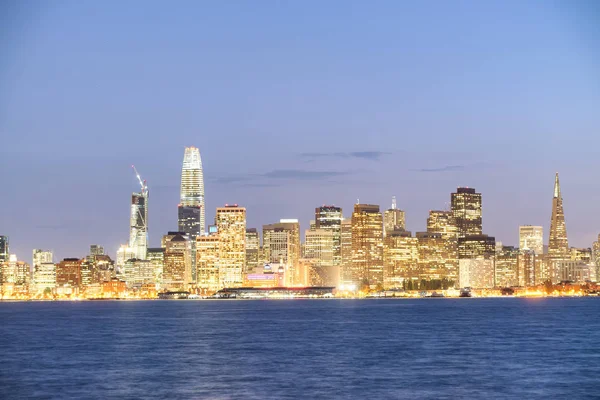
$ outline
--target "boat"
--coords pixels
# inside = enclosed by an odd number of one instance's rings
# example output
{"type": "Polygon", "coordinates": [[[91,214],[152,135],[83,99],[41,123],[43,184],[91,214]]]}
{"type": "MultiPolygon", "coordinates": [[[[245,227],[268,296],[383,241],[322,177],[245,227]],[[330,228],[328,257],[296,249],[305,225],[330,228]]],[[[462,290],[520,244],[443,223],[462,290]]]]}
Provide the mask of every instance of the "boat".
{"type": "Polygon", "coordinates": [[[471,287],[466,287],[466,288],[462,288],[460,291],[460,293],[459,297],[472,297],[471,287]]]}

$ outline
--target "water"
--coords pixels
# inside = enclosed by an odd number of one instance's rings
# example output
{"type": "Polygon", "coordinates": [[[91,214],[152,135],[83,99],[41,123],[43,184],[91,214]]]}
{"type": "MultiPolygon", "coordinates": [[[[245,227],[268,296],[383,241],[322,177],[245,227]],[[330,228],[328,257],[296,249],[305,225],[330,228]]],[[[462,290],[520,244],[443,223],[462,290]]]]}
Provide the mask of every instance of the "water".
{"type": "Polygon", "coordinates": [[[283,399],[292,398],[433,398],[591,398],[600,396],[600,298],[527,299],[474,299],[231,301],[150,301],[46,302],[0,303],[0,398],[99,398],[201,398],[220,399],[261,398],[283,399]]]}

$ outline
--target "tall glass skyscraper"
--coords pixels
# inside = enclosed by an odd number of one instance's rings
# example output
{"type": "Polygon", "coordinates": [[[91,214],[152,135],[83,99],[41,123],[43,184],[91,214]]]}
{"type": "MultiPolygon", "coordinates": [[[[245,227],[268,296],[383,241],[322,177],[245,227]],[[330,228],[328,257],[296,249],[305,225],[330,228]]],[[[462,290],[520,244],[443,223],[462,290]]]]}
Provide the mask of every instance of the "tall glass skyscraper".
{"type": "Polygon", "coordinates": [[[184,232],[194,241],[197,236],[206,233],[204,186],[202,164],[199,149],[195,147],[185,147],[181,178],[181,182],[180,203],[178,207],[178,227],[179,231],[184,232]]]}
{"type": "Polygon", "coordinates": [[[548,250],[549,257],[554,260],[569,260],[569,250],[566,227],[563,205],[563,201],[560,188],[558,172],[555,176],[554,192],[552,204],[552,210],[548,250]]]}
{"type": "Polygon", "coordinates": [[[459,187],[456,192],[451,194],[451,208],[456,226],[457,226],[459,237],[464,237],[472,235],[482,235],[482,198],[480,193],[478,193],[472,188],[459,187]]]}
{"type": "Polygon", "coordinates": [[[129,246],[135,258],[142,260],[146,259],[147,246],[148,240],[148,207],[148,192],[146,187],[139,193],[133,193],[131,199],[130,222],[130,233],[129,246]]]}
{"type": "Polygon", "coordinates": [[[0,236],[0,262],[8,261],[9,257],[9,237],[7,236],[0,236]]]}

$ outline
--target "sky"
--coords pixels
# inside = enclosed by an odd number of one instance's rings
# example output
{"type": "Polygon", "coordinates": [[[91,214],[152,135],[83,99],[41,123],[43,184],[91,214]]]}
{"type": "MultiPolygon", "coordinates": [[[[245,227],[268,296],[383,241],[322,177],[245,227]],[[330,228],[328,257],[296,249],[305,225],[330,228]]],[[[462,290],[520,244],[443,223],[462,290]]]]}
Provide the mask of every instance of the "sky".
{"type": "Polygon", "coordinates": [[[56,259],[86,256],[91,243],[101,244],[113,258],[119,245],[128,241],[130,195],[139,187],[130,166],[134,164],[148,184],[150,245],[158,246],[164,233],[176,229],[181,167],[185,145],[200,148],[205,176],[207,221],[213,220],[216,206],[235,202],[247,208],[248,227],[257,227],[286,218],[298,218],[304,231],[314,216],[314,208],[326,203],[341,206],[348,218],[356,201],[390,207],[392,195],[406,212],[408,231],[424,231],[429,209],[448,209],[451,192],[459,186],[475,187],[483,196],[483,231],[507,245],[518,245],[518,225],[542,225],[548,236],[555,171],[560,173],[569,241],[572,246],[589,247],[600,232],[600,187],[598,180],[600,137],[600,6],[594,1],[232,1],[20,1],[0,2],[0,234],[10,236],[11,252],[30,263],[32,248],[53,249],[56,259]]]}

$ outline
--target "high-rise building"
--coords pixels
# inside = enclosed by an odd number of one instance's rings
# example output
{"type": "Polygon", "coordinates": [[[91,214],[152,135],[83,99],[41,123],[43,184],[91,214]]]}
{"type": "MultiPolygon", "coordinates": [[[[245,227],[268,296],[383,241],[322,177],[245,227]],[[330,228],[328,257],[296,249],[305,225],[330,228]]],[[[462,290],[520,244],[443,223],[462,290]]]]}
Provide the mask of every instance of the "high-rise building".
{"type": "Polygon", "coordinates": [[[59,262],[56,266],[56,286],[70,286],[76,288],[81,286],[82,279],[81,268],[82,264],[82,260],[75,258],[66,258],[59,262]]]}
{"type": "MultiPolygon", "coordinates": [[[[436,240],[430,240],[431,244],[437,245],[439,254],[441,254],[441,260],[444,265],[444,275],[441,277],[458,284],[458,231],[452,211],[430,210],[427,222],[427,233],[440,235],[442,241],[436,240]]],[[[422,246],[423,239],[419,240],[422,246]]]]}
{"type": "Polygon", "coordinates": [[[104,247],[100,245],[95,244],[91,244],[93,245],[90,245],[90,255],[93,256],[104,255],[104,247]]]}
{"type": "Polygon", "coordinates": [[[305,231],[305,243],[304,258],[313,260],[314,264],[318,266],[329,267],[333,268],[334,264],[334,237],[332,231],[321,228],[317,228],[317,229],[305,231]]]}
{"type": "Polygon", "coordinates": [[[34,249],[33,252],[33,259],[32,257],[33,263],[32,263],[34,270],[37,264],[38,265],[39,265],[43,263],[53,263],[53,254],[51,250],[34,249]]]}
{"type": "Polygon", "coordinates": [[[592,259],[595,266],[595,280],[596,282],[600,282],[600,235],[598,235],[598,240],[593,243],[592,252],[592,259]]]}
{"type": "Polygon", "coordinates": [[[145,259],[146,257],[148,238],[148,193],[147,189],[143,189],[140,193],[133,193],[131,198],[130,231],[129,247],[134,254],[134,258],[141,259],[145,259]]]}
{"type": "Polygon", "coordinates": [[[9,238],[8,236],[0,235],[0,263],[9,260],[9,238]]]}
{"type": "Polygon", "coordinates": [[[124,271],[125,271],[124,275],[127,286],[131,287],[145,285],[143,284],[154,283],[155,281],[155,274],[154,267],[150,260],[145,260],[131,259],[126,261],[124,271]]]}
{"type": "Polygon", "coordinates": [[[418,241],[419,267],[419,280],[432,281],[445,280],[456,283],[458,275],[458,268],[456,240],[452,239],[445,239],[441,233],[429,232],[417,232],[416,235],[418,241]]]}
{"type": "Polygon", "coordinates": [[[29,264],[23,261],[19,261],[16,256],[15,254],[9,255],[8,260],[0,263],[0,269],[2,273],[2,283],[7,284],[13,288],[13,291],[26,291],[30,283],[30,268],[29,264]],[[21,287],[18,290],[17,287],[21,287]]]}
{"type": "Polygon", "coordinates": [[[475,188],[458,187],[456,193],[451,193],[451,208],[455,223],[457,227],[459,237],[463,237],[473,235],[478,235],[482,234],[482,197],[480,193],[476,193],[475,188]]]}
{"type": "Polygon", "coordinates": [[[391,208],[384,212],[384,232],[383,230],[384,237],[394,231],[400,231],[405,230],[405,212],[397,208],[395,195],[392,199],[392,203],[391,208]]]}
{"type": "Polygon", "coordinates": [[[470,259],[477,258],[492,259],[495,257],[496,245],[495,237],[482,234],[478,235],[472,235],[465,237],[458,238],[458,251],[459,259],[470,259]]]}
{"type": "Polygon", "coordinates": [[[519,227],[519,249],[522,251],[531,251],[538,255],[543,255],[543,226],[536,226],[526,225],[519,227]]]}
{"type": "Polygon", "coordinates": [[[130,259],[136,258],[135,251],[126,244],[122,244],[119,248],[116,255],[116,263],[115,261],[116,273],[121,274],[124,268],[126,261],[130,259]]]}
{"type": "Polygon", "coordinates": [[[246,254],[245,242],[246,228],[246,209],[235,204],[217,208],[215,220],[217,226],[219,241],[219,279],[221,287],[239,287],[243,285],[243,272],[245,268],[246,254]]]}
{"type": "Polygon", "coordinates": [[[50,262],[43,262],[34,266],[33,275],[34,289],[29,292],[36,293],[43,293],[48,290],[52,291],[56,286],[56,267],[54,263],[50,262]]]}
{"type": "Polygon", "coordinates": [[[301,253],[300,230],[298,219],[281,219],[279,223],[263,225],[263,253],[267,263],[276,264],[281,264],[285,270],[285,282],[286,286],[292,286],[299,285],[302,280],[300,276],[299,263],[301,253]]]}
{"type": "MultiPolygon", "coordinates": [[[[536,273],[539,269],[535,266],[539,264],[538,258],[544,257],[541,255],[536,255],[535,251],[528,250],[518,252],[517,272],[516,281],[516,285],[521,286],[533,286],[537,284],[536,273]]],[[[498,265],[501,259],[497,258],[496,263],[496,269],[498,269],[498,265]]],[[[497,281],[497,285],[500,286],[500,285],[497,281]]]]}
{"type": "Polygon", "coordinates": [[[188,236],[183,232],[169,232],[163,237],[162,242],[165,249],[164,258],[164,262],[162,278],[162,286],[169,289],[177,289],[182,290],[187,289],[189,284],[193,283],[192,278],[192,263],[191,258],[192,254],[191,249],[192,247],[188,236]]]}
{"type": "Polygon", "coordinates": [[[255,269],[259,267],[260,261],[259,255],[260,249],[260,239],[259,234],[256,228],[247,228],[246,231],[246,262],[245,269],[244,273],[252,273],[255,269]]]}
{"type": "Polygon", "coordinates": [[[549,237],[548,252],[549,257],[554,260],[567,260],[570,258],[566,226],[563,205],[563,201],[560,189],[558,172],[555,176],[554,192],[552,204],[552,213],[549,237]]]}
{"type": "Polygon", "coordinates": [[[382,215],[378,205],[362,204],[355,204],[352,216],[352,281],[357,285],[368,285],[373,286],[379,284],[383,284],[383,226],[382,215]]]}
{"type": "Polygon", "coordinates": [[[205,213],[205,199],[203,174],[202,165],[199,149],[195,147],[185,147],[181,178],[180,203],[178,207],[178,225],[179,231],[184,232],[195,242],[196,236],[204,234],[206,230],[205,213]]]}
{"type": "Polygon", "coordinates": [[[157,248],[148,248],[147,254],[147,258],[151,263],[154,272],[155,282],[162,284],[162,277],[164,268],[165,252],[165,248],[161,247],[157,248]]]}
{"type": "Polygon", "coordinates": [[[353,272],[352,255],[352,220],[349,218],[344,218],[341,223],[341,237],[340,241],[341,257],[341,264],[340,279],[342,284],[346,285],[350,285],[353,283],[352,278],[354,276],[353,272]]]}
{"type": "MultiPolygon", "coordinates": [[[[333,235],[333,265],[340,266],[342,262],[341,245],[341,226],[343,218],[342,212],[342,208],[333,206],[324,205],[324,206],[315,208],[315,212],[314,229],[321,229],[330,230],[333,235]]],[[[312,223],[311,228],[312,230],[312,223]]]]}
{"type": "Polygon", "coordinates": [[[512,246],[499,246],[496,251],[495,281],[497,286],[502,287],[506,287],[517,286],[519,282],[519,273],[518,268],[519,254],[519,250],[512,246]]]}
{"type": "Polygon", "coordinates": [[[418,278],[419,274],[418,263],[419,259],[418,238],[412,237],[411,232],[396,230],[388,233],[384,239],[383,261],[384,263],[384,288],[402,288],[405,281],[418,278]]]}
{"type": "Polygon", "coordinates": [[[204,294],[215,292],[223,288],[220,286],[219,273],[219,238],[218,234],[211,234],[206,236],[198,236],[196,239],[196,253],[197,259],[196,263],[197,269],[197,284],[199,288],[203,290],[204,294]]]}

